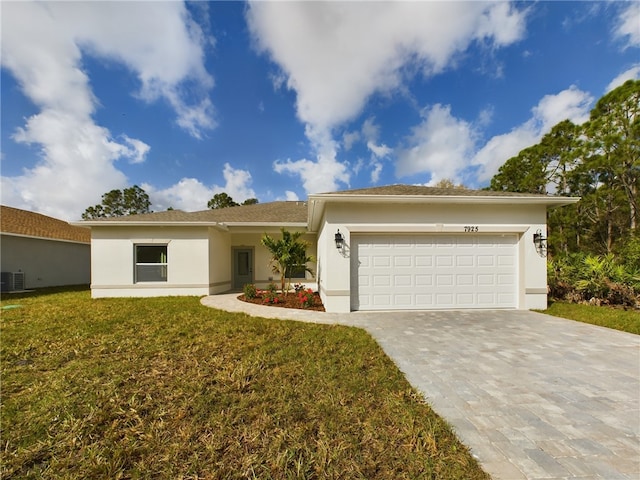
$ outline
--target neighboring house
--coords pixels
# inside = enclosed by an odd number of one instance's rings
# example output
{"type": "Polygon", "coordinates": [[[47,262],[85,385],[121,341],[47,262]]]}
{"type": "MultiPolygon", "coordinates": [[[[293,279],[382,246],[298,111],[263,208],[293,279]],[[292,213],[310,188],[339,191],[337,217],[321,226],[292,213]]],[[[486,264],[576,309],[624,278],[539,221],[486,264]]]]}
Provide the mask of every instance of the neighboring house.
{"type": "Polygon", "coordinates": [[[276,202],[189,213],[172,211],[80,222],[92,229],[92,293],[93,297],[179,295],[207,295],[242,289],[243,284],[252,283],[262,287],[277,279],[269,268],[269,252],[259,243],[263,233],[277,235],[282,227],[292,231],[303,231],[310,245],[309,254],[318,259],[304,281],[317,287],[328,312],[348,312],[354,310],[506,308],[522,309],[547,308],[546,258],[534,242],[534,235],[546,236],[546,209],[578,202],[579,198],[400,185],[382,187],[310,195],[307,202],[276,202]],[[337,233],[344,241],[340,249],[336,245],[337,233]]]}
{"type": "Polygon", "coordinates": [[[90,229],[71,225],[64,221],[40,214],[6,206],[0,206],[0,270],[2,274],[2,290],[30,289],[43,287],[90,284],[91,234],[90,229]]]}

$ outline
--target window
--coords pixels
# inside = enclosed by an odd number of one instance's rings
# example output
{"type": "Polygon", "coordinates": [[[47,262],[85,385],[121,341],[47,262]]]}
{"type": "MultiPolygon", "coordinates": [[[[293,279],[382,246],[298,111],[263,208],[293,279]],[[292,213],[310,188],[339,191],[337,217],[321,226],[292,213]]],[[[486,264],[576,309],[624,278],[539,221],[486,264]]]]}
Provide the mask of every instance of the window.
{"type": "Polygon", "coordinates": [[[167,282],[167,245],[135,245],[135,282],[167,282]]]}
{"type": "Polygon", "coordinates": [[[305,267],[307,266],[302,266],[300,265],[293,269],[293,271],[289,272],[289,278],[292,279],[305,279],[306,277],[306,271],[305,267]]]}

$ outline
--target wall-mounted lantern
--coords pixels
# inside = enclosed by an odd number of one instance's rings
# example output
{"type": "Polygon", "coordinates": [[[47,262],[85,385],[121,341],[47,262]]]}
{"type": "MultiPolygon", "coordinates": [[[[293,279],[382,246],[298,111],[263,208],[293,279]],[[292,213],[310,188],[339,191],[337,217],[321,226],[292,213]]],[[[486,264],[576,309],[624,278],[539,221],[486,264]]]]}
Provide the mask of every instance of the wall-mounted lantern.
{"type": "Polygon", "coordinates": [[[538,229],[533,235],[533,242],[535,246],[537,253],[542,257],[546,257],[547,251],[547,239],[542,233],[541,229],[538,229]]]}
{"type": "Polygon", "coordinates": [[[336,248],[341,250],[344,245],[344,238],[338,229],[335,235],[335,240],[336,248]]]}

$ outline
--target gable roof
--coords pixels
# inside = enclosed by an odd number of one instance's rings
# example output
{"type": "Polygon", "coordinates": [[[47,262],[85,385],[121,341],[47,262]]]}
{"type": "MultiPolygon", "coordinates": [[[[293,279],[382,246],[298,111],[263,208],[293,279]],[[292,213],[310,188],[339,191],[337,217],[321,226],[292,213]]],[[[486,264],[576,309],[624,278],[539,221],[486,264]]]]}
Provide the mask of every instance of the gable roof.
{"type": "Polygon", "coordinates": [[[307,206],[305,201],[277,201],[262,204],[244,205],[239,206],[193,212],[186,212],[179,210],[175,210],[117,217],[94,219],[78,223],[90,226],[113,225],[196,225],[267,225],[271,224],[282,225],[292,225],[306,226],[307,220],[307,206]]]}
{"type": "Polygon", "coordinates": [[[0,232],[4,234],[37,238],[41,238],[83,243],[90,243],[91,239],[91,234],[89,229],[71,225],[64,221],[41,214],[6,206],[0,206],[0,232]]]}

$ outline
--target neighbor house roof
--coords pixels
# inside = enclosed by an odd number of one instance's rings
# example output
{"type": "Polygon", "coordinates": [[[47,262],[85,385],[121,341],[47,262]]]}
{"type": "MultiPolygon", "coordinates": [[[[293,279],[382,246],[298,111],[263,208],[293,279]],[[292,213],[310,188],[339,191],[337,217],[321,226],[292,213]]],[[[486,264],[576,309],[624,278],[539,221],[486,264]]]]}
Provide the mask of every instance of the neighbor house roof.
{"type": "Polygon", "coordinates": [[[91,234],[89,229],[71,225],[64,221],[41,214],[6,206],[0,206],[0,232],[4,234],[36,238],[42,238],[75,242],[84,243],[90,243],[91,239],[91,234]]]}
{"type": "Polygon", "coordinates": [[[278,201],[268,203],[239,206],[193,212],[186,212],[179,210],[175,210],[117,217],[93,219],[79,223],[90,226],[113,225],[172,225],[176,224],[183,225],[263,225],[268,224],[305,226],[307,221],[307,209],[306,202],[300,201],[278,201]]]}

